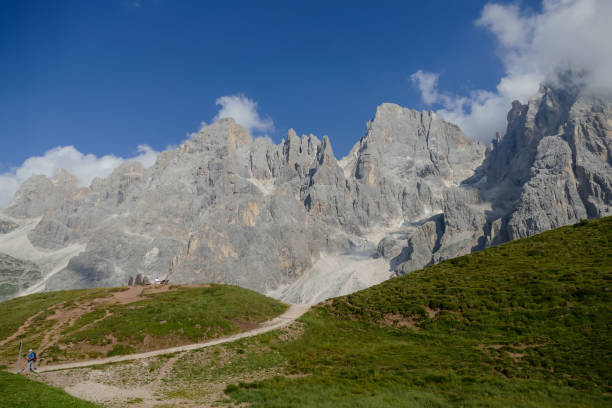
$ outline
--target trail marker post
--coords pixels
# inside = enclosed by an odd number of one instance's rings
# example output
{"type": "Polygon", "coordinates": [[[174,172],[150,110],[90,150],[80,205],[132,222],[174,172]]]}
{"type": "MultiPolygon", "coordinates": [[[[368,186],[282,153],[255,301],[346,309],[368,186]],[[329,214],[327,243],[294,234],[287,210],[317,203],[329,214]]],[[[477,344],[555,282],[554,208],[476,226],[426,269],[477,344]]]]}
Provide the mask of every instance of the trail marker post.
{"type": "Polygon", "coordinates": [[[22,350],[23,341],[21,340],[20,339],[19,347],[18,364],[17,363],[16,373],[19,373],[20,371],[20,365],[22,350]]]}

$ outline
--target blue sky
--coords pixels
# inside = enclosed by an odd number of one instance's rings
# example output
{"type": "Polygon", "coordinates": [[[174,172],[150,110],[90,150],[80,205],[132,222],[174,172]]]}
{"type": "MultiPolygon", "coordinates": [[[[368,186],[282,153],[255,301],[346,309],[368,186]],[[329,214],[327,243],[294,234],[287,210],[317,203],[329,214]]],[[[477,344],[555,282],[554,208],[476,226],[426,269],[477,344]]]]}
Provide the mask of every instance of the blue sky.
{"type": "Polygon", "coordinates": [[[338,156],[345,154],[364,132],[365,124],[381,102],[394,102],[408,107],[423,108],[419,95],[408,76],[419,68],[443,73],[442,85],[455,91],[495,87],[502,66],[495,56],[492,35],[472,24],[483,8],[484,1],[298,2],[216,2],[159,0],[61,1],[23,1],[0,2],[0,110],[1,164],[15,167],[28,157],[41,154],[57,145],[73,145],[83,153],[133,155],[138,144],[147,144],[158,150],[184,140],[186,133],[196,131],[201,121],[210,121],[219,109],[214,102],[220,96],[241,93],[258,102],[259,113],[274,119],[275,129],[270,136],[278,142],[291,126],[301,133],[329,134],[338,156]]]}
{"type": "MultiPolygon", "coordinates": [[[[417,109],[438,109],[476,137],[490,140],[505,120],[505,112],[518,80],[501,90],[505,76],[514,75],[512,52],[526,52],[520,42],[535,43],[520,33],[534,30],[533,16],[553,14],[566,7],[566,0],[498,1],[499,7],[480,0],[379,1],[375,2],[343,1],[225,1],[221,2],[153,0],[61,1],[0,0],[0,177],[15,175],[26,159],[45,155],[51,148],[73,146],[75,154],[91,154],[91,160],[107,155],[121,159],[137,155],[137,145],[147,145],[156,152],[180,143],[204,121],[209,122],[219,113],[218,97],[241,94],[257,103],[257,115],[275,124],[255,134],[266,134],[278,143],[290,127],[300,133],[329,134],[337,157],[343,157],[365,132],[365,125],[381,102],[391,102],[417,109]],[[495,126],[482,127],[482,119],[464,120],[474,106],[506,92],[504,98],[494,100],[497,111],[483,116],[497,119],[495,126]],[[421,69],[424,76],[413,77],[421,69]]],[[[607,4],[605,0],[569,0],[580,4],[607,4]]],[[[534,79],[519,96],[533,92],[534,79]]],[[[536,77],[531,71],[518,73],[532,79],[536,77]]]]}

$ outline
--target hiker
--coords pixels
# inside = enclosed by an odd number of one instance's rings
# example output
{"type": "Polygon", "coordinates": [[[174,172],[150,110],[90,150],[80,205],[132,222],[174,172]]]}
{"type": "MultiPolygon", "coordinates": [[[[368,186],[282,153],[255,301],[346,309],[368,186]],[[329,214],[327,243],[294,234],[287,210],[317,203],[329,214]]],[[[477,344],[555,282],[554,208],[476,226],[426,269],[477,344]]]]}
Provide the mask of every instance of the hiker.
{"type": "Polygon", "coordinates": [[[37,357],[35,352],[31,349],[29,349],[27,357],[27,365],[24,371],[29,372],[36,372],[36,370],[34,364],[37,360],[37,357]]]}

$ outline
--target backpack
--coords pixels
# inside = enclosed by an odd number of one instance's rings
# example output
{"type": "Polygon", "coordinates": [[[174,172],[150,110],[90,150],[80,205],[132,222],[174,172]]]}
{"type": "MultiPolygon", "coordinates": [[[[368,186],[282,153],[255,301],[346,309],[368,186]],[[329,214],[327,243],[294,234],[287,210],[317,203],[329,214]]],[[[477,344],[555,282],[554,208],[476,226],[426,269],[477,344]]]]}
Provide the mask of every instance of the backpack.
{"type": "Polygon", "coordinates": [[[36,353],[33,352],[33,356],[32,361],[36,362],[37,361],[37,357],[36,353]]]}

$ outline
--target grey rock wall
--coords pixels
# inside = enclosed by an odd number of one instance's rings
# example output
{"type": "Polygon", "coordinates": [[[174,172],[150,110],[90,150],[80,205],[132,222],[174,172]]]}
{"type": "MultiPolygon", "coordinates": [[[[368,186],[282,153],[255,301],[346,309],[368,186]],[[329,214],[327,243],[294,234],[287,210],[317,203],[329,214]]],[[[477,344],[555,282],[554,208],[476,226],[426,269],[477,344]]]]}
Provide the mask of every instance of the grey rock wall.
{"type": "Polygon", "coordinates": [[[263,138],[253,139],[244,128],[228,118],[206,127],[176,149],[162,152],[151,169],[130,161],[120,166],[106,179],[95,179],[89,187],[79,187],[73,176],[61,170],[53,179],[36,175],[23,184],[4,213],[11,224],[0,224],[0,229],[9,235],[22,222],[38,222],[28,234],[29,241],[42,251],[59,251],[84,245],[84,250],[44,281],[45,290],[121,285],[139,275],[178,283],[219,282],[236,284],[293,301],[309,301],[341,291],[356,290],[393,274],[402,274],[453,257],[580,220],[610,214],[612,205],[611,100],[584,96],[578,88],[557,89],[545,86],[525,105],[515,102],[508,114],[508,131],[487,147],[466,137],[459,128],[430,112],[421,112],[383,103],[348,156],[337,161],[330,138],[296,134],[292,129],[279,145],[263,138]],[[344,255],[348,263],[341,267],[344,255]]]}
{"type": "Polygon", "coordinates": [[[576,222],[581,219],[612,215],[612,189],[612,104],[610,100],[581,94],[579,89],[570,86],[560,89],[543,85],[537,94],[525,105],[515,102],[508,116],[508,131],[485,161],[487,184],[483,194],[488,197],[503,219],[502,229],[510,239],[520,238],[576,222]]]}
{"type": "Polygon", "coordinates": [[[36,283],[42,278],[42,274],[37,265],[31,262],[21,260],[10,256],[6,254],[0,253],[0,301],[11,298],[36,283]]]}

